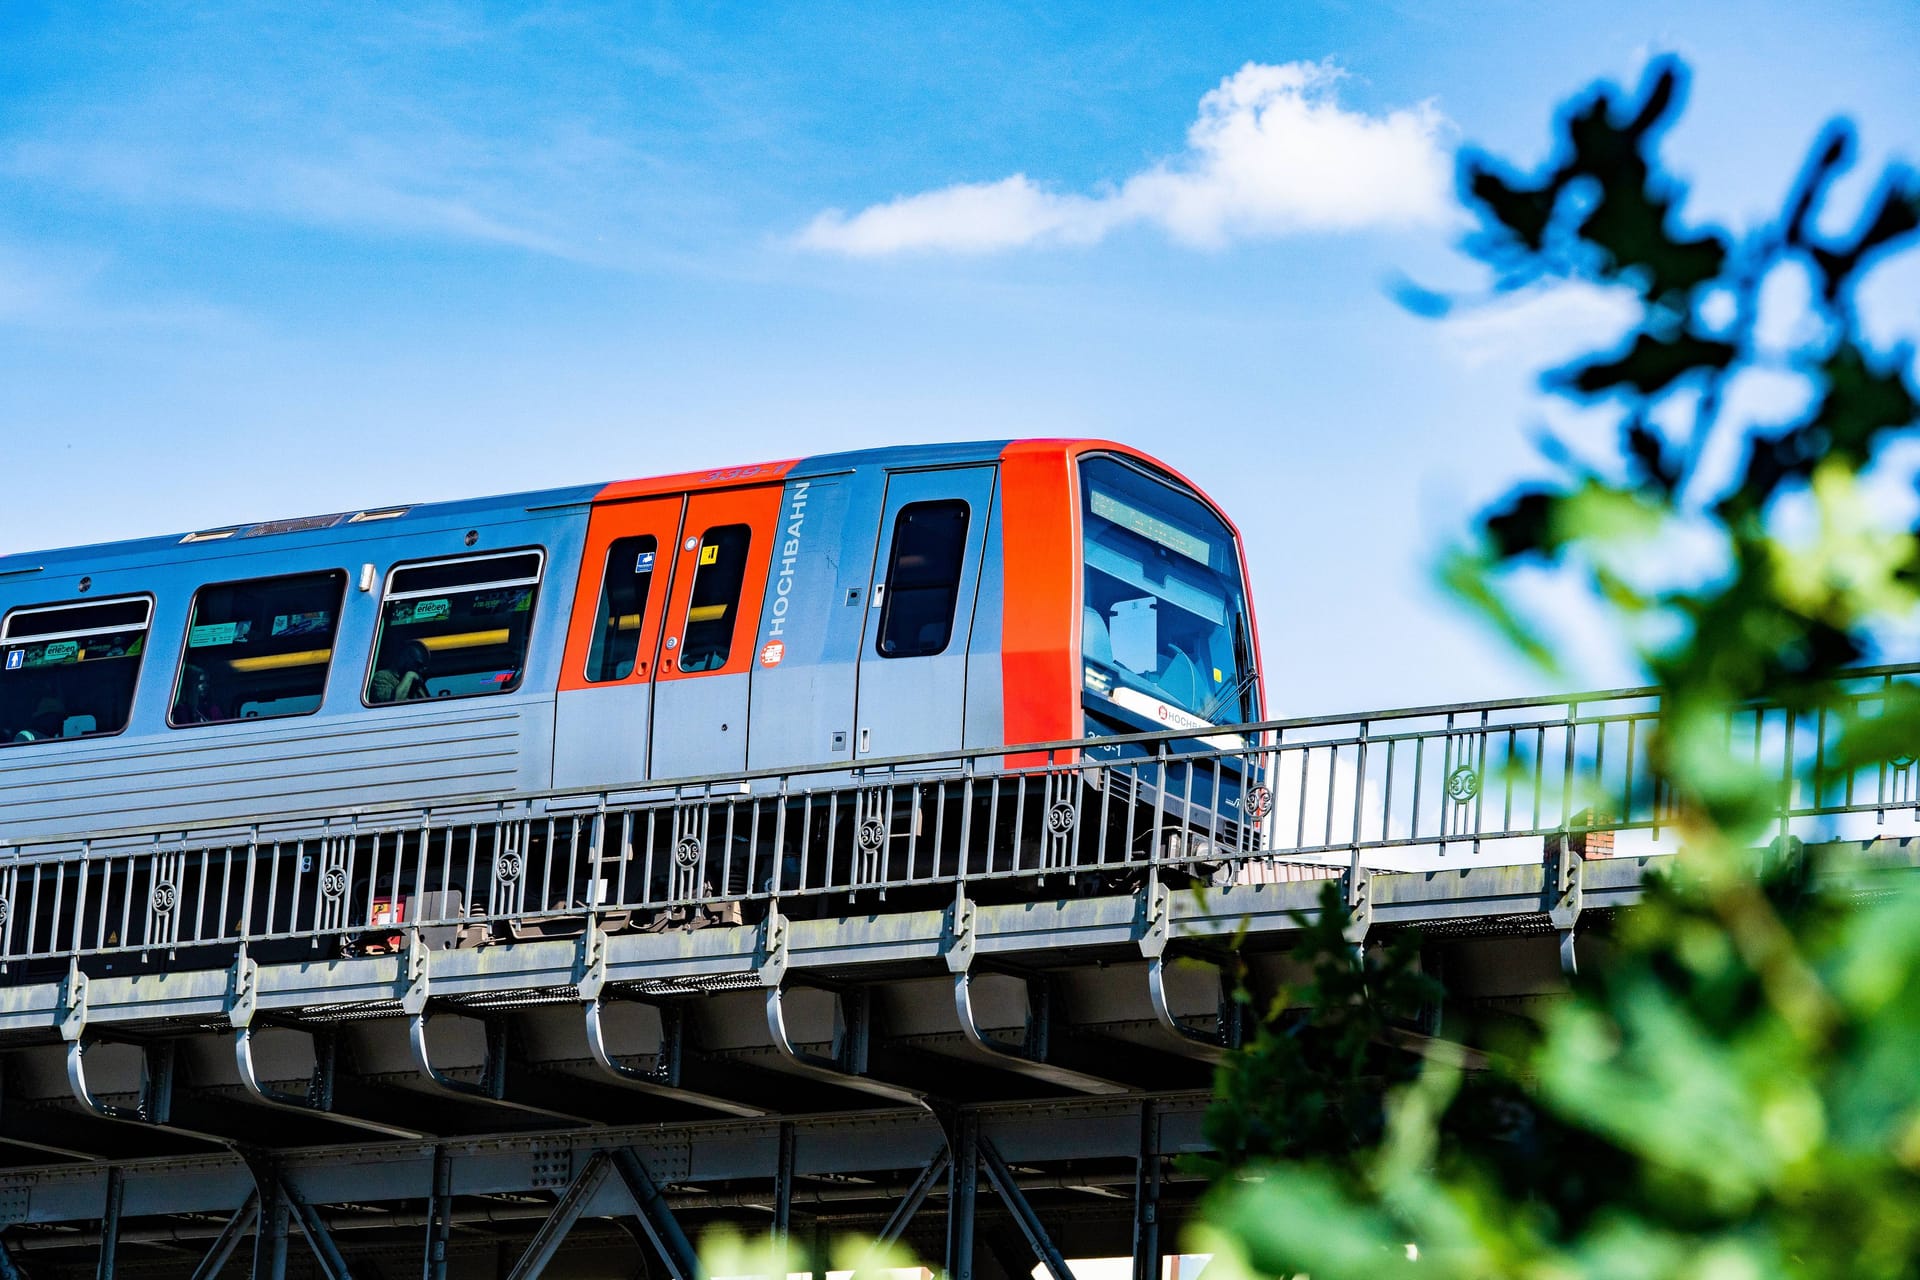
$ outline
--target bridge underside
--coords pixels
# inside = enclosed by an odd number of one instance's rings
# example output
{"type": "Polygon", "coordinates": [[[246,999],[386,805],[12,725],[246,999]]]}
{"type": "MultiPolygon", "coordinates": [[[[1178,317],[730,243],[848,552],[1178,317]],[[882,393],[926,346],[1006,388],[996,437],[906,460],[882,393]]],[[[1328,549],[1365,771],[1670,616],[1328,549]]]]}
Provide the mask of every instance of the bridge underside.
{"type": "MultiPolygon", "coordinates": [[[[1188,1159],[1208,1150],[1203,1121],[1214,1064],[1241,1033],[1224,964],[1237,955],[1255,992],[1279,991],[1292,975],[1288,950],[1327,882],[1356,903],[1359,927],[1427,929],[1426,960],[1451,992],[1426,1029],[1469,1011],[1523,1012],[1563,988],[1551,866],[1535,865],[1091,897],[789,920],[656,933],[586,934],[484,947],[333,958],[296,944],[235,954],[224,967],[164,952],[89,957],[61,972],[13,971],[0,995],[0,1243],[27,1274],[207,1275],[223,1255],[234,1274],[398,1274],[422,1265],[429,1276],[686,1274],[686,1243],[722,1223],[747,1233],[784,1230],[803,1257],[852,1232],[897,1240],[911,1255],[959,1276],[1019,1275],[1062,1258],[1135,1256],[1135,1275],[1153,1277],[1194,1213],[1201,1184],[1188,1159]]],[[[1583,889],[1588,918],[1634,900],[1650,859],[1585,863],[1583,889]]]]}
{"type": "MultiPolygon", "coordinates": [[[[1170,891],[1151,882],[1137,893],[824,917],[644,933],[598,932],[464,949],[430,950],[417,931],[395,954],[340,957],[297,942],[216,957],[155,951],[91,956],[49,972],[14,964],[0,999],[0,1274],[189,1276],[254,1275],[682,1275],[694,1273],[693,1242],[716,1226],[784,1233],[807,1267],[849,1233],[880,1237],[953,1276],[1016,1276],[1072,1258],[1132,1256],[1138,1280],[1155,1278],[1197,1210],[1211,1072],[1242,1033],[1229,964],[1262,1003],[1297,976],[1289,950],[1329,884],[1353,910],[1353,940],[1419,927],[1423,962],[1448,991],[1408,1038],[1528,1012],[1565,989],[1565,968],[1604,939],[1610,914],[1633,904],[1659,858],[1585,858],[1552,847],[1541,863],[1170,891]]],[[[1907,844],[1880,841],[1868,862],[1911,867],[1907,844]]]]}
{"type": "MultiPolygon", "coordinates": [[[[0,853],[0,1275],[288,1276],[697,1275],[696,1241],[716,1226],[783,1235],[807,1269],[849,1232],[885,1239],[960,1280],[1046,1270],[1065,1280],[1068,1258],[1131,1256],[1135,1280],[1154,1280],[1198,1208],[1207,1100],[1217,1062],[1245,1033],[1240,988],[1263,1010],[1299,977],[1289,952],[1330,886],[1353,944],[1412,927],[1446,996],[1395,1037],[1462,1036],[1556,998],[1671,850],[1674,809],[1647,756],[1660,709],[1653,690],[1236,726],[1196,747],[1175,733],[1051,746],[1029,767],[983,753],[874,762],[857,772],[701,779],[635,792],[504,794],[422,809],[394,806],[11,841],[0,853]]],[[[1779,844],[1920,831],[1913,759],[1834,773],[1827,716],[1758,706],[1734,712],[1728,737],[1780,769],[1779,844]]],[[[1912,869],[1916,847],[1881,837],[1855,846],[1851,867],[1912,869]]],[[[1859,673],[1862,709],[1915,673],[1887,668],[1859,673]]]]}

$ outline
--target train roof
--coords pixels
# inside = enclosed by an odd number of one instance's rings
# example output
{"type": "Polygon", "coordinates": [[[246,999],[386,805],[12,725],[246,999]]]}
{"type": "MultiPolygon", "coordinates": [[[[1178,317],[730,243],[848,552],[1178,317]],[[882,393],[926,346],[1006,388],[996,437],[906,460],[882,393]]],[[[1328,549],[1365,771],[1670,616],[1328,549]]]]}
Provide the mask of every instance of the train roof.
{"type": "MultiPolygon", "coordinates": [[[[638,479],[424,503],[401,503],[327,514],[265,520],[131,539],[0,555],[0,581],[45,570],[126,568],[161,560],[171,561],[232,555],[243,544],[262,537],[292,538],[307,546],[356,540],[367,532],[363,525],[388,523],[418,529],[583,506],[599,498],[708,489],[753,480],[835,474],[866,466],[897,465],[905,459],[924,465],[956,465],[997,460],[1011,441],[992,441],[899,445],[815,455],[802,458],[638,479]]],[[[1061,440],[1063,448],[1082,442],[1061,440]]]]}

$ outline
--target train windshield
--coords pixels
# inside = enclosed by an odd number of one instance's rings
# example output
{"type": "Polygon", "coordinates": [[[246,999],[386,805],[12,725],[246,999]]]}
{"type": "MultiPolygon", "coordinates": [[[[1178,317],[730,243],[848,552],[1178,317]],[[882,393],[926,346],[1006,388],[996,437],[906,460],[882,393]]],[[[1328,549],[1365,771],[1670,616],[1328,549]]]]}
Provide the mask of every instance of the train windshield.
{"type": "Polygon", "coordinates": [[[1097,456],[1081,460],[1084,557],[1083,636],[1084,682],[1091,710],[1123,709],[1131,716],[1106,715],[1117,731],[1250,721],[1258,716],[1251,632],[1236,541],[1230,528],[1197,497],[1118,459],[1097,456]]]}

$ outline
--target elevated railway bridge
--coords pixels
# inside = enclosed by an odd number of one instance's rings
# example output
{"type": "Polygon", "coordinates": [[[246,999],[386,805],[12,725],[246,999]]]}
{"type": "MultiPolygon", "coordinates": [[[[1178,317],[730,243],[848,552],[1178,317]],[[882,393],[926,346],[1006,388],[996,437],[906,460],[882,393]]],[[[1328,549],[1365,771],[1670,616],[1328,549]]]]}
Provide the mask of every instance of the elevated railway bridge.
{"type": "MultiPolygon", "coordinates": [[[[1042,745],[1022,752],[887,760],[848,770],[708,777],[636,789],[477,796],[424,808],[377,807],[11,841],[0,862],[0,1275],[367,1276],[693,1275],[699,1236],[717,1223],[783,1234],[804,1252],[846,1232],[881,1237],[957,1277],[1068,1273],[1067,1258],[1131,1256],[1136,1280],[1156,1280],[1200,1191],[1180,1157],[1203,1150],[1211,1069],[1244,1033],[1222,962],[1234,951],[1258,992],[1286,985],[1289,947],[1330,884],[1350,908],[1354,942],[1413,927],[1449,995],[1409,1035],[1438,1034],[1447,1018],[1551,1000],[1608,914],[1631,907],[1673,843],[1645,753],[1658,699],[1631,691],[1268,722],[1219,731],[1042,745]]],[[[1732,717],[1727,732],[1780,777],[1779,838],[1860,843],[1872,861],[1905,868],[1917,804],[1913,760],[1853,773],[1832,768],[1826,720],[1757,706],[1732,717]]],[[[1885,668],[1857,680],[1864,707],[1915,672],[1885,668]]]]}

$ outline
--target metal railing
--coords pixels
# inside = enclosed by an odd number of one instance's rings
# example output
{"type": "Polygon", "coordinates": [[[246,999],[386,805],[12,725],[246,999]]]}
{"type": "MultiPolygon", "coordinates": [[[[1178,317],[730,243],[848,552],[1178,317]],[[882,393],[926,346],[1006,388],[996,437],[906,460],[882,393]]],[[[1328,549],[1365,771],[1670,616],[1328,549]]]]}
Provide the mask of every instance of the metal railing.
{"type": "MultiPolygon", "coordinates": [[[[1132,889],[1148,877],[1221,883],[1338,875],[1345,867],[1453,859],[1537,859],[1543,838],[1585,832],[1644,833],[1642,852],[1654,853],[1671,812],[1647,762],[1659,705],[1650,689],[1294,719],[1223,728],[1200,741],[1181,731],[1021,747],[1012,767],[1006,748],[600,790],[523,793],[332,813],[278,814],[191,830],[144,828],[11,842],[0,850],[0,965],[123,952],[207,953],[206,964],[224,964],[233,946],[285,944],[346,953],[393,948],[412,930],[437,947],[580,932],[591,915],[607,930],[684,928],[753,918],[774,904],[791,916],[853,900],[894,910],[950,902],[957,891],[985,900],[1132,889]]],[[[1781,833],[1809,830],[1847,814],[1885,815],[1920,806],[1913,756],[1855,771],[1832,765],[1833,717],[1756,705],[1729,718],[1729,741],[1779,777],[1781,833]]],[[[1892,684],[1920,681],[1920,666],[1859,672],[1848,695],[1869,715],[1892,684]]]]}

